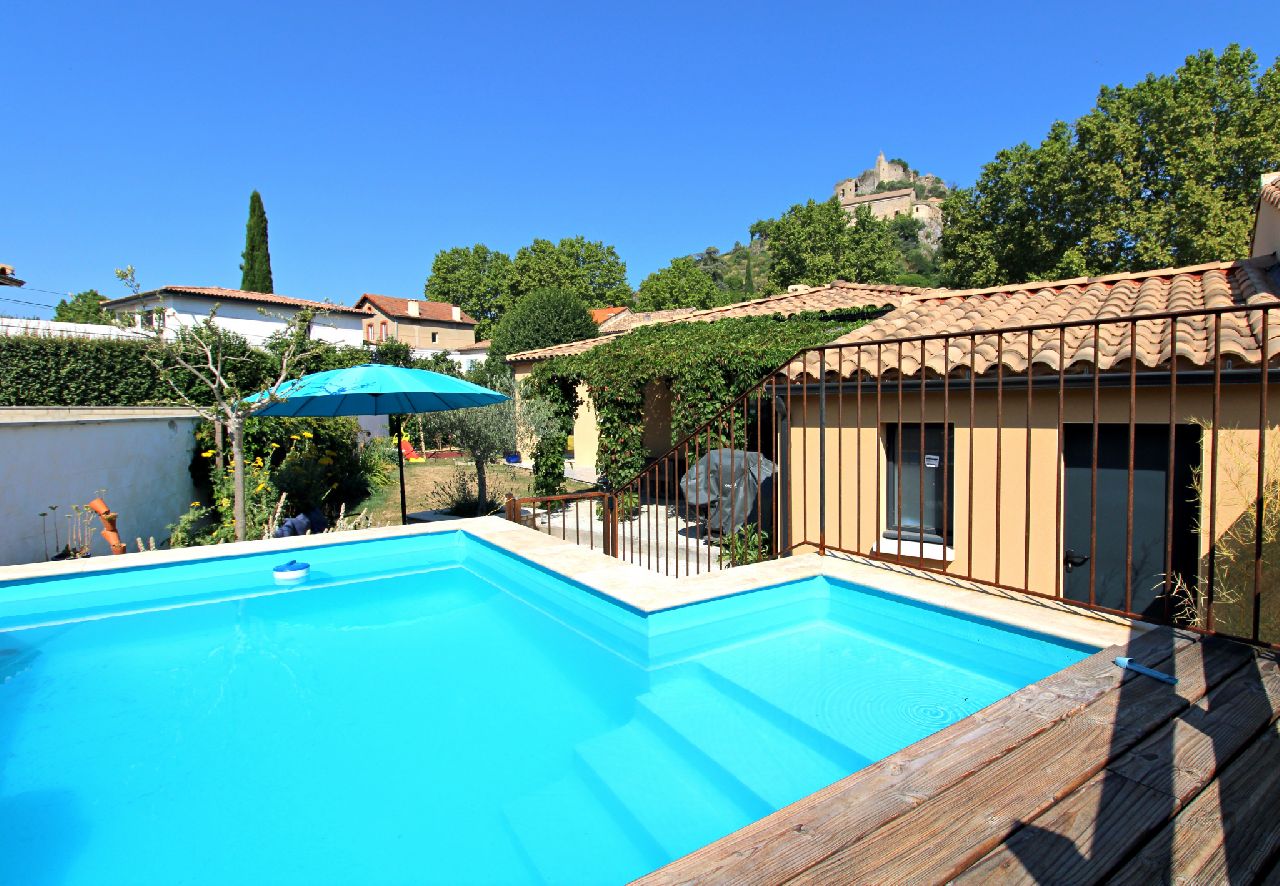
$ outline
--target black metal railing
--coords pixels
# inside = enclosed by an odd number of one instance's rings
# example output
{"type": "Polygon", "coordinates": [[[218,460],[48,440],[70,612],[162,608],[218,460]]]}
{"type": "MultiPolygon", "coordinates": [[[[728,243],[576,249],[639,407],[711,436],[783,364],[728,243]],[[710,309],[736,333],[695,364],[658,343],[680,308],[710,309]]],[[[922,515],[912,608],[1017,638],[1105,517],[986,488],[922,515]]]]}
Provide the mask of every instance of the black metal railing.
{"type": "Polygon", "coordinates": [[[866,340],[802,351],[613,491],[521,500],[509,516],[544,510],[543,528],[556,534],[551,511],[558,511],[560,537],[582,539],[621,559],[676,578],[803,551],[860,555],[1125,616],[1174,623],[1263,643],[1280,643],[1280,432],[1273,400],[1280,365],[1280,303],[1249,305],[866,340]]]}

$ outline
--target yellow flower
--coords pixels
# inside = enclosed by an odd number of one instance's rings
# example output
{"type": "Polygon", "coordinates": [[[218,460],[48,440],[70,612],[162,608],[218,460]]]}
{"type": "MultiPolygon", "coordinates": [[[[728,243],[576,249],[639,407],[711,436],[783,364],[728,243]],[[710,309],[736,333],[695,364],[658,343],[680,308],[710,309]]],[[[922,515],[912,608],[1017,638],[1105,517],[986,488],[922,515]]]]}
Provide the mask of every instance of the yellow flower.
{"type": "Polygon", "coordinates": [[[319,465],[332,465],[334,462],[332,458],[327,457],[323,457],[318,460],[319,465]]]}
{"type": "Polygon", "coordinates": [[[302,439],[297,435],[290,435],[290,439],[294,440],[296,441],[302,439]]]}
{"type": "Polygon", "coordinates": [[[263,490],[266,486],[265,482],[258,484],[254,491],[259,492],[263,490]]]}
{"type": "Polygon", "coordinates": [[[211,457],[215,454],[215,450],[210,449],[205,451],[201,453],[201,456],[207,458],[211,457]]]}
{"type": "Polygon", "coordinates": [[[302,436],[309,439],[313,437],[313,436],[312,432],[307,431],[303,431],[302,436]]]}
{"type": "Polygon", "coordinates": [[[263,467],[263,460],[260,456],[254,459],[254,465],[257,467],[263,467]]]}
{"type": "Polygon", "coordinates": [[[227,497],[220,500],[220,506],[224,508],[230,506],[230,501],[227,497]]]}
{"type": "Polygon", "coordinates": [[[270,448],[273,449],[280,448],[280,444],[273,442],[270,444],[270,448]]]}
{"type": "Polygon", "coordinates": [[[191,502],[190,507],[194,508],[202,506],[200,505],[202,504],[198,501],[195,501],[191,502]]]}

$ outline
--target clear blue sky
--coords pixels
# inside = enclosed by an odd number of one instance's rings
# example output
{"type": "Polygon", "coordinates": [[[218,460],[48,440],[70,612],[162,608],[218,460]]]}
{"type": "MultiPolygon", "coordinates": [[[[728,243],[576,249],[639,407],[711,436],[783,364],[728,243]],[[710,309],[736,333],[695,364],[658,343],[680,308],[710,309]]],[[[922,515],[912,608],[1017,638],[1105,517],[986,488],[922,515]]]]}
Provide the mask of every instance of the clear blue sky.
{"type": "MultiPolygon", "coordinates": [[[[260,189],[268,212],[277,292],[350,303],[363,291],[417,297],[439,249],[479,242],[511,253],[534,238],[580,234],[616,245],[634,285],[675,256],[748,239],[747,226],[808,198],[826,199],[834,183],[868,166],[879,150],[966,185],[999,148],[1040,139],[1055,118],[1072,119],[1090,109],[1100,84],[1132,83],[1150,72],[1172,72],[1189,52],[1241,42],[1270,64],[1280,52],[1271,3],[888,3],[580,4],[220,2],[204,4],[7,3],[0,54],[0,261],[15,265],[30,288],[0,294],[44,302],[87,287],[122,296],[111,269],[132,262],[147,289],[169,283],[237,287],[249,191],[260,189]]],[[[47,310],[0,303],[0,312],[49,315],[47,310]]]]}

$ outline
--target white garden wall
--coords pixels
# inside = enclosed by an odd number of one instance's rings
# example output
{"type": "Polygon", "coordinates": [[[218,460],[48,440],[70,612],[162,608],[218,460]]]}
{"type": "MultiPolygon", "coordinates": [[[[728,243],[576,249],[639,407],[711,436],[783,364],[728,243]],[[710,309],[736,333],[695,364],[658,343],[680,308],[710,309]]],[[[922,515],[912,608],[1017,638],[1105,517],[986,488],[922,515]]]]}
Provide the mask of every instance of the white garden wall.
{"type": "MultiPolygon", "coordinates": [[[[65,518],[75,504],[84,505],[101,493],[110,508],[119,514],[118,531],[132,552],[137,537],[163,542],[168,536],[167,527],[188,509],[196,494],[189,470],[194,447],[193,431],[199,420],[191,410],[168,408],[39,408],[0,408],[0,565],[42,561],[55,552],[53,523],[57,521],[59,540],[65,544],[68,522],[65,518]],[[49,505],[59,505],[55,515],[48,519],[47,540],[39,513],[49,511],[49,505]]],[[[94,557],[111,555],[97,530],[102,528],[95,517],[91,552],[94,557]]]]}

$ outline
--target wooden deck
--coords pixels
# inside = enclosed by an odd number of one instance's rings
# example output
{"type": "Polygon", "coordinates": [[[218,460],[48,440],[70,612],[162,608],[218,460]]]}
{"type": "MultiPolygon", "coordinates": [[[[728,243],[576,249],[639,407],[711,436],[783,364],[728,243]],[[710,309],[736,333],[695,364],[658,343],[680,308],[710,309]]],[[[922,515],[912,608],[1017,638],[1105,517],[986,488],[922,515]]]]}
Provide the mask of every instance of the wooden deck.
{"type": "Polygon", "coordinates": [[[1220,883],[1280,882],[1280,667],[1275,656],[1238,644],[1162,628],[1096,654],[888,758],[637,881],[642,884],[715,883],[1092,883],[1104,880],[1140,884],[1177,882],[1220,883]],[[1119,669],[1111,661],[1124,654],[1179,677],[1176,687],[1119,669]]]}

